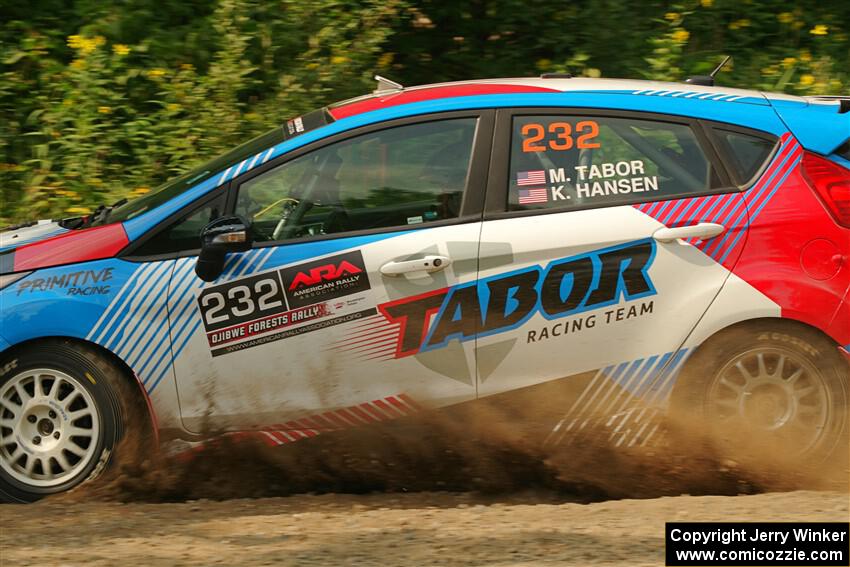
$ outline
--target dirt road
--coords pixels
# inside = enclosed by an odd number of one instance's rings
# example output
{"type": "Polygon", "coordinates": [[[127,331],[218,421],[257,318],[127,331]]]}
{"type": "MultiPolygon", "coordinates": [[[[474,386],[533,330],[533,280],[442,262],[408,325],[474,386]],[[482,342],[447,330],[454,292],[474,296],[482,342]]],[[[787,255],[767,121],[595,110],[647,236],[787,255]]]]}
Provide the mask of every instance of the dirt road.
{"type": "Polygon", "coordinates": [[[356,566],[495,565],[512,566],[663,565],[663,522],[671,520],[819,520],[848,521],[847,493],[794,492],[730,497],[673,497],[645,500],[627,500],[582,504],[559,501],[555,497],[536,494],[491,497],[446,493],[299,496],[215,502],[199,501],[176,504],[65,503],[55,499],[29,506],[0,505],[0,564],[4,566],[88,566],[289,565],[356,566]]]}

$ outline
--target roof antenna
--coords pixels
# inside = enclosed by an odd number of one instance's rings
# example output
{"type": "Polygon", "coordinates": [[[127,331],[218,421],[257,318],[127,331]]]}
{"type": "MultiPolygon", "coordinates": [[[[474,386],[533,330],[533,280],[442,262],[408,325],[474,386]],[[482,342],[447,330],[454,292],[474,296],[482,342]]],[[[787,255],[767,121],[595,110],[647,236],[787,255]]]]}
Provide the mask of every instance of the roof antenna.
{"type": "Polygon", "coordinates": [[[383,77],[379,75],[375,75],[374,78],[377,82],[377,87],[373,94],[379,94],[382,92],[396,90],[402,90],[405,88],[401,84],[391,80],[383,77]]]}
{"type": "Polygon", "coordinates": [[[715,86],[715,77],[727,64],[731,60],[731,56],[726,56],[720,64],[708,75],[698,75],[692,76],[685,80],[685,83],[702,86],[715,86]]]}

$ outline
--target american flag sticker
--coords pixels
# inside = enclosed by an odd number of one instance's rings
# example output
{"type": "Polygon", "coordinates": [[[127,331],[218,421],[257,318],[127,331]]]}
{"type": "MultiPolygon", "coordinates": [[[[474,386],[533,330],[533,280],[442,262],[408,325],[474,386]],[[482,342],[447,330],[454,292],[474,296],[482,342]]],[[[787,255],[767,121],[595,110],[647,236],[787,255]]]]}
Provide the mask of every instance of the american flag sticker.
{"type": "Polygon", "coordinates": [[[546,183],[545,174],[545,170],[534,170],[532,171],[517,172],[517,186],[542,185],[546,183]]]}
{"type": "Polygon", "coordinates": [[[518,200],[519,204],[529,204],[548,203],[548,193],[546,188],[521,189],[518,190],[518,200]]]}

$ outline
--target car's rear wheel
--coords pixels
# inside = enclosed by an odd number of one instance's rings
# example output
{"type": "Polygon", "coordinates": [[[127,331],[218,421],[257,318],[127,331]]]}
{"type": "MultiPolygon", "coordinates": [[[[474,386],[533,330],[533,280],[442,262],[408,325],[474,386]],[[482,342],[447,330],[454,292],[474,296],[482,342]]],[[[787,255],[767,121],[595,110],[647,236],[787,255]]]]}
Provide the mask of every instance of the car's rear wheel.
{"type": "Polygon", "coordinates": [[[0,363],[5,372],[0,379],[0,497],[6,500],[28,502],[55,493],[66,491],[98,475],[111,461],[129,413],[126,397],[126,379],[118,366],[98,352],[85,345],[57,340],[37,344],[19,351],[0,363]]]}
{"type": "Polygon", "coordinates": [[[687,364],[673,397],[674,408],[683,420],[700,422],[724,450],[737,457],[761,459],[772,456],[798,471],[822,470],[824,465],[837,465],[838,473],[846,466],[850,407],[850,380],[847,363],[839,353],[836,346],[814,331],[800,327],[777,329],[765,322],[726,331],[706,342],[687,364]]]}

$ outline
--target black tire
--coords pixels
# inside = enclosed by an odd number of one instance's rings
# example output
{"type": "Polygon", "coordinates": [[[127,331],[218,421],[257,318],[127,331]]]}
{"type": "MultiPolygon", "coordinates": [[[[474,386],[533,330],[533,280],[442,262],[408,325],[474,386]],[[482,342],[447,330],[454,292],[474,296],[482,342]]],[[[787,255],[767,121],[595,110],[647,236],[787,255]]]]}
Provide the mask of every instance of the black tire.
{"type": "Polygon", "coordinates": [[[850,367],[835,345],[815,331],[801,326],[758,322],[724,331],[707,341],[687,363],[671,399],[673,414],[680,422],[701,424],[717,447],[726,455],[748,467],[774,467],[777,477],[792,478],[787,473],[796,473],[796,479],[812,479],[815,472],[821,481],[827,478],[846,478],[848,455],[848,431],[850,427],[850,367]]]}
{"type": "Polygon", "coordinates": [[[88,345],[67,340],[56,339],[41,342],[18,350],[0,360],[0,482],[0,500],[15,502],[32,502],[48,495],[67,491],[100,475],[114,459],[115,448],[131,415],[136,415],[138,403],[131,403],[130,384],[122,369],[107,357],[88,345]]]}

